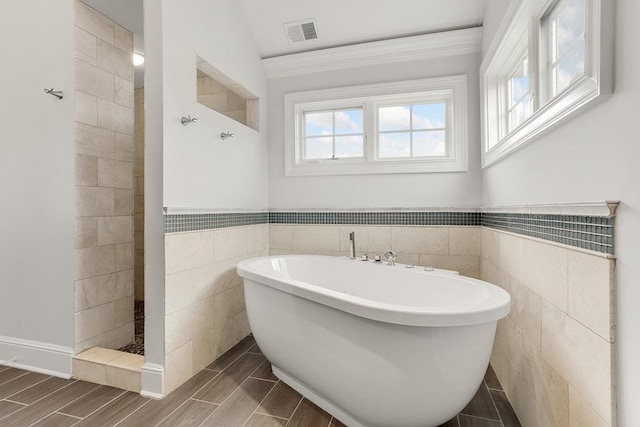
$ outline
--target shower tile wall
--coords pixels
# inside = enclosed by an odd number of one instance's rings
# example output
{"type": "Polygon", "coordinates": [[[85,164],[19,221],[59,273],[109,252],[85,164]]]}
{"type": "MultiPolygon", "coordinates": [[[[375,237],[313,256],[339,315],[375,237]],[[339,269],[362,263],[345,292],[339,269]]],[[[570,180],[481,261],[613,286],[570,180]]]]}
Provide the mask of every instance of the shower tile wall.
{"type": "Polygon", "coordinates": [[[144,88],[135,89],[135,105],[134,109],[135,113],[134,148],[134,237],[135,243],[134,276],[135,300],[144,300],[144,140],[144,88]]]}
{"type": "Polygon", "coordinates": [[[491,362],[519,418],[524,426],[615,426],[615,374],[613,358],[615,354],[615,302],[614,260],[604,254],[572,248],[532,238],[482,227],[482,278],[507,290],[512,297],[512,309],[508,317],[499,321],[491,362]]]}
{"type": "Polygon", "coordinates": [[[244,226],[165,234],[165,388],[165,393],[169,393],[194,375],[250,333],[245,307],[242,280],[236,273],[236,266],[239,261],[249,258],[268,255],[269,227],[266,223],[244,226]]]}
{"type": "Polygon", "coordinates": [[[75,23],[74,29],[75,59],[76,217],[75,346],[76,352],[95,346],[118,348],[132,341],[134,332],[134,270],[133,219],[134,197],[133,164],[134,102],[133,69],[131,57],[133,48],[132,33],[80,2],[74,1],[75,23]]]}
{"type": "Polygon", "coordinates": [[[213,79],[203,72],[199,70],[197,72],[197,98],[198,102],[226,116],[243,124],[249,125],[247,121],[247,100],[225,86],[213,79]]]}
{"type": "Polygon", "coordinates": [[[480,238],[480,226],[460,226],[440,227],[436,226],[330,225],[270,224],[269,250],[271,255],[292,254],[311,254],[349,256],[349,232],[355,232],[356,250],[358,256],[366,252],[372,260],[376,254],[381,254],[390,249],[398,253],[398,262],[417,265],[434,267],[459,271],[463,275],[479,278],[481,249],[480,238]]]}

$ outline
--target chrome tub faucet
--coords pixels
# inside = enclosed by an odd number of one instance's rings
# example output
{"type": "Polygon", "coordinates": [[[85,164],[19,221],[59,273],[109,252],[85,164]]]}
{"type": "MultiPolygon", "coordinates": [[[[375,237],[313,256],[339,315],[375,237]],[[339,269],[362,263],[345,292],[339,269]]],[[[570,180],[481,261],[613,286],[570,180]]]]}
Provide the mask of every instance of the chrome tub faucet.
{"type": "Polygon", "coordinates": [[[351,259],[355,259],[356,258],[355,245],[355,232],[351,232],[349,233],[350,245],[350,257],[351,259]]]}

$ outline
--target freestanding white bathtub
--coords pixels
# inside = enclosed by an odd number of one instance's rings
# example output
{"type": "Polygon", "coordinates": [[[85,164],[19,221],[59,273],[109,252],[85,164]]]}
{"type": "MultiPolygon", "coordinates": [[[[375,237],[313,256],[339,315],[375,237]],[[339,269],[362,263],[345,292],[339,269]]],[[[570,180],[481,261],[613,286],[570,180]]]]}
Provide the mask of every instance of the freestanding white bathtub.
{"type": "Polygon", "coordinates": [[[244,279],[244,288],[249,322],[256,341],[271,364],[275,375],[348,426],[415,427],[436,426],[451,419],[469,403],[480,385],[489,362],[497,321],[509,313],[511,296],[500,288],[482,281],[440,271],[428,272],[421,267],[409,268],[401,263],[394,266],[345,258],[303,255],[299,256],[275,256],[251,259],[238,264],[237,271],[244,279]]]}

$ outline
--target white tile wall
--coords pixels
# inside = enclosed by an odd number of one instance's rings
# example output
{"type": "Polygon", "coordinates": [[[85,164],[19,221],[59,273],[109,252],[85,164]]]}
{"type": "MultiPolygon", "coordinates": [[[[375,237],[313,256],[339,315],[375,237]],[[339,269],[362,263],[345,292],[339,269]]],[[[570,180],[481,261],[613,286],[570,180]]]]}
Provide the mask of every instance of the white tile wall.
{"type": "Polygon", "coordinates": [[[524,284],[538,294],[552,303],[562,310],[567,311],[567,295],[568,285],[567,279],[568,249],[530,240],[524,241],[523,259],[527,261],[524,264],[524,284]]]}
{"type": "Polygon", "coordinates": [[[492,357],[492,364],[523,425],[560,426],[614,426],[615,408],[614,338],[615,326],[613,313],[615,300],[614,261],[605,256],[499,231],[482,228],[482,278],[506,289],[512,296],[512,310],[508,317],[499,322],[492,357]]]}
{"type": "Polygon", "coordinates": [[[109,19],[80,2],[75,0],[75,79],[76,205],[76,284],[75,347],[77,351],[96,345],[118,348],[132,341],[134,328],[133,297],[133,135],[133,74],[131,62],[132,34],[109,19]]]}
{"type": "Polygon", "coordinates": [[[236,266],[239,261],[248,258],[267,255],[269,244],[269,224],[254,225],[213,230],[165,234],[165,252],[166,266],[165,289],[165,341],[166,365],[165,392],[170,392],[250,333],[245,307],[242,280],[236,273],[236,266]]]}
{"type": "Polygon", "coordinates": [[[398,253],[398,262],[409,264],[421,265],[454,270],[468,276],[478,278],[480,274],[481,235],[479,227],[392,226],[340,225],[302,225],[270,224],[269,229],[269,242],[270,254],[312,254],[348,256],[350,247],[349,232],[355,232],[356,252],[359,257],[363,253],[368,253],[372,257],[391,249],[398,253]]]}
{"type": "Polygon", "coordinates": [[[614,341],[616,332],[612,328],[613,313],[611,309],[615,300],[614,288],[603,286],[601,284],[613,281],[613,275],[612,264],[605,258],[578,252],[570,251],[568,255],[568,314],[595,332],[608,341],[614,341]]]}

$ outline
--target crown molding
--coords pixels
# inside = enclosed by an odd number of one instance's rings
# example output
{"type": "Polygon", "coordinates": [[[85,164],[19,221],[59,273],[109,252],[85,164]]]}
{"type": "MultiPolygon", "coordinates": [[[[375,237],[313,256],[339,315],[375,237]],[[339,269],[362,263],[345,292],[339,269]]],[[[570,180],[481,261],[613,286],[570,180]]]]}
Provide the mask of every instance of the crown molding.
{"type": "Polygon", "coordinates": [[[267,58],[261,61],[267,78],[272,79],[321,72],[376,65],[437,58],[481,52],[482,36],[482,27],[472,28],[371,42],[267,58]]]}

